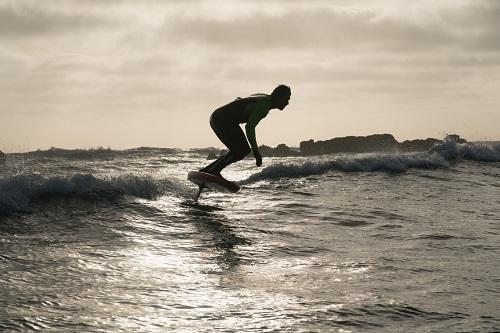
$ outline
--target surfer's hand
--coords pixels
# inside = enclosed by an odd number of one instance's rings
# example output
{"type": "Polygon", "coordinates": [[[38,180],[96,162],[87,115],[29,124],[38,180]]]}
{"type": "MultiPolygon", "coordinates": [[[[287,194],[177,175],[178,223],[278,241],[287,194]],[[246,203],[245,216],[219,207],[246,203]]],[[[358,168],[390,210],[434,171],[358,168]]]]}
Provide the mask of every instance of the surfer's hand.
{"type": "Polygon", "coordinates": [[[259,151],[257,150],[259,149],[253,149],[253,154],[256,160],[256,164],[259,168],[262,164],[262,157],[259,151]]]}

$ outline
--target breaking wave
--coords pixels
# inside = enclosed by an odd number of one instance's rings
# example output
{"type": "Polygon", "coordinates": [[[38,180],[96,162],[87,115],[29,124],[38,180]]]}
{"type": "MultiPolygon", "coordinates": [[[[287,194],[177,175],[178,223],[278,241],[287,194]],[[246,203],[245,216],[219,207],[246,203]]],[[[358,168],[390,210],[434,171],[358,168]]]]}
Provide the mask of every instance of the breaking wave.
{"type": "Polygon", "coordinates": [[[500,162],[500,145],[491,146],[480,144],[460,144],[450,139],[445,139],[443,143],[435,146],[426,152],[412,153],[373,154],[355,157],[340,157],[333,160],[317,162],[306,162],[299,164],[285,164],[281,163],[269,166],[265,168],[260,172],[252,175],[248,178],[240,182],[240,184],[246,184],[266,179],[273,179],[285,177],[299,177],[326,173],[331,171],[354,172],[367,172],[378,171],[393,172],[397,173],[406,171],[409,169],[427,169],[448,168],[451,162],[456,161],[461,159],[484,162],[500,162]]]}
{"type": "Polygon", "coordinates": [[[141,198],[152,199],[175,188],[175,184],[167,180],[155,180],[149,177],[142,177],[130,175],[111,177],[104,179],[97,178],[90,174],[75,174],[70,177],[43,177],[39,175],[21,175],[0,179],[0,215],[7,215],[20,212],[29,212],[34,201],[60,196],[81,198],[86,199],[110,199],[122,197],[126,195],[141,198]]]}

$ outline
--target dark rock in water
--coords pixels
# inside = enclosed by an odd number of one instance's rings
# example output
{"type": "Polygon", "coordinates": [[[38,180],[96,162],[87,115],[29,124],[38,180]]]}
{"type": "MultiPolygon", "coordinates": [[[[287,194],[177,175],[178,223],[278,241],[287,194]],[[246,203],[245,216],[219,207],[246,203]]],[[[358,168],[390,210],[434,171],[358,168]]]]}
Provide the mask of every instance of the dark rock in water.
{"type": "Polygon", "coordinates": [[[0,152],[0,163],[5,161],[6,160],[6,156],[1,150],[0,152]]]}
{"type": "Polygon", "coordinates": [[[210,151],[207,157],[207,160],[214,160],[218,158],[219,157],[215,154],[216,153],[212,151],[211,153],[210,151]]]}
{"type": "MultiPolygon", "coordinates": [[[[367,136],[351,136],[335,138],[323,141],[319,141],[309,140],[300,142],[300,148],[291,148],[284,144],[280,144],[275,148],[264,145],[259,146],[259,150],[262,156],[271,157],[305,156],[338,153],[359,153],[382,152],[406,152],[427,151],[437,144],[443,143],[443,140],[431,138],[424,139],[408,140],[400,143],[390,134],[375,134],[367,136]]],[[[227,152],[227,150],[220,151],[215,148],[207,148],[202,150],[198,149],[197,151],[202,151],[208,154],[207,159],[215,159],[219,156],[227,152]]],[[[451,140],[460,143],[466,143],[466,140],[455,134],[450,134],[444,140],[451,140]]],[[[253,158],[253,154],[250,153],[245,157],[249,159],[253,158]]]]}
{"type": "Polygon", "coordinates": [[[212,160],[216,159],[221,156],[227,153],[229,151],[226,149],[221,149],[211,148],[211,149],[206,151],[206,152],[204,153],[208,155],[206,159],[208,160],[212,160]]]}
{"type": "MultiPolygon", "coordinates": [[[[404,152],[425,151],[430,149],[437,144],[443,143],[443,140],[440,140],[432,138],[428,138],[424,140],[420,139],[414,140],[406,140],[399,144],[399,150],[404,152]]],[[[468,141],[455,134],[449,134],[444,140],[451,140],[455,142],[461,144],[466,143],[468,141]]]]}
{"type": "MultiPolygon", "coordinates": [[[[280,144],[275,148],[263,145],[259,147],[259,152],[260,152],[262,156],[271,157],[278,157],[295,156],[299,156],[300,154],[299,152],[291,148],[284,144],[280,144]]],[[[248,154],[251,155],[252,157],[252,154],[248,154]]]]}
{"type": "MultiPolygon", "coordinates": [[[[430,149],[435,145],[444,141],[432,138],[412,140],[407,140],[401,143],[395,140],[393,136],[389,134],[377,134],[373,135],[357,137],[352,136],[336,138],[324,141],[317,141],[311,140],[300,142],[300,151],[302,155],[314,155],[336,153],[365,153],[370,152],[393,151],[411,152],[418,151],[426,151],[430,149]]],[[[464,143],[468,142],[455,133],[447,136],[447,140],[452,140],[458,143],[464,143]]]]}
{"type": "Polygon", "coordinates": [[[460,137],[459,135],[455,134],[448,134],[446,138],[447,139],[449,139],[455,141],[455,142],[460,144],[467,143],[468,141],[460,137]]]}
{"type": "Polygon", "coordinates": [[[399,150],[404,152],[423,151],[430,150],[428,149],[432,148],[435,144],[442,143],[442,140],[440,140],[432,138],[428,138],[426,139],[406,140],[399,144],[399,150]]]}
{"type": "Polygon", "coordinates": [[[205,148],[195,148],[189,149],[190,152],[198,154],[207,156],[206,160],[210,160],[215,159],[222,155],[226,150],[222,150],[218,148],[212,147],[209,147],[205,148]]]}
{"type": "Polygon", "coordinates": [[[376,135],[362,136],[351,136],[336,138],[324,141],[319,141],[315,142],[312,140],[304,141],[300,143],[300,152],[304,155],[313,155],[335,153],[345,153],[350,152],[358,153],[371,152],[396,150],[398,147],[398,143],[392,135],[388,134],[374,134],[376,135]]]}
{"type": "Polygon", "coordinates": [[[275,152],[275,156],[288,156],[292,155],[292,151],[287,145],[283,144],[280,144],[276,147],[275,152]]]}
{"type": "MultiPolygon", "coordinates": [[[[259,151],[262,156],[269,156],[267,157],[273,156],[274,149],[271,147],[265,145],[261,145],[260,147],[259,145],[259,151]]],[[[253,156],[251,152],[249,155],[252,156],[253,156]]]]}

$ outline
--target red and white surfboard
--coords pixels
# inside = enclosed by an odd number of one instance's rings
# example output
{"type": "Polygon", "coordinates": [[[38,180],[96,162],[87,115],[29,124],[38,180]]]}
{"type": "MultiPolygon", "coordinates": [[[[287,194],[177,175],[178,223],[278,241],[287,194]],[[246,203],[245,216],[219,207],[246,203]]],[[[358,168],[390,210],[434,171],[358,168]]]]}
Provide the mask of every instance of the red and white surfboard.
{"type": "Polygon", "coordinates": [[[234,193],[239,191],[240,187],[235,183],[220,177],[215,176],[211,174],[199,171],[192,171],[188,173],[188,180],[200,186],[204,186],[212,190],[216,191],[225,192],[229,192],[234,193]]]}

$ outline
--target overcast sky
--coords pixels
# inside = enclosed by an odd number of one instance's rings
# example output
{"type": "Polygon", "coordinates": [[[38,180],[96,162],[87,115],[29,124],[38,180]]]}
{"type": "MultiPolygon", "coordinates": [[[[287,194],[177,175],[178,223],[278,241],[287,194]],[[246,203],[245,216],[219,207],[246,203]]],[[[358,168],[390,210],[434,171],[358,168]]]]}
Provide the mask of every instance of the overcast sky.
{"type": "Polygon", "coordinates": [[[0,150],[11,152],[55,147],[71,148],[110,147],[119,149],[142,146],[171,147],[222,147],[208,125],[208,118],[213,110],[237,97],[263,92],[269,94],[278,83],[291,85],[292,93],[290,104],[284,111],[274,110],[257,127],[257,143],[275,146],[281,142],[295,147],[304,139],[320,140],[340,136],[391,133],[399,140],[432,137],[442,138],[446,133],[457,133],[470,140],[500,140],[500,0],[417,0],[411,1],[389,0],[229,0],[225,1],[83,0],[0,0],[0,150]]]}

